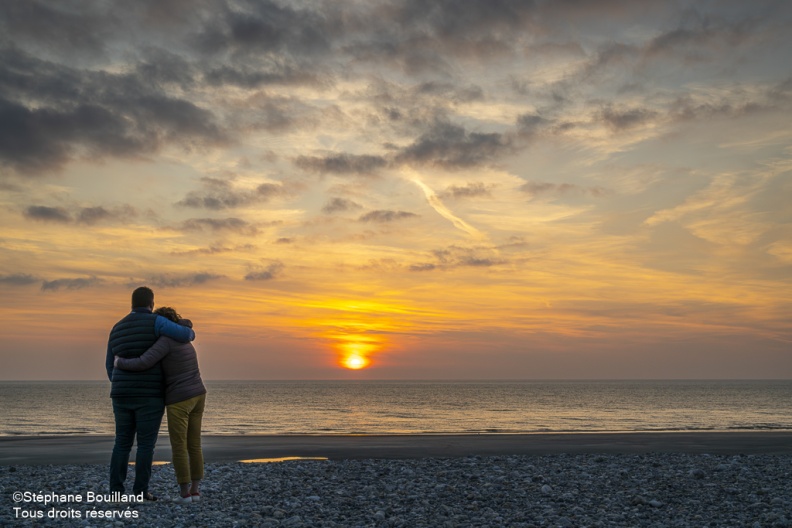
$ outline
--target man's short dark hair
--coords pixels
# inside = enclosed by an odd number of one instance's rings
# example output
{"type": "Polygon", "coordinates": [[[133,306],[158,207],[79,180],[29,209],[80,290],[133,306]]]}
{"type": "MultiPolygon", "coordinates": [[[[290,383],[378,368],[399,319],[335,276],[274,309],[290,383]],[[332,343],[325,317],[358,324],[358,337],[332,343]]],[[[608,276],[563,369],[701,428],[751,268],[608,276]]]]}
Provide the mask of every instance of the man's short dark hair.
{"type": "Polygon", "coordinates": [[[132,296],[132,308],[145,307],[147,308],[153,306],[154,300],[154,292],[149,288],[144,286],[138,288],[133,291],[132,296]]]}

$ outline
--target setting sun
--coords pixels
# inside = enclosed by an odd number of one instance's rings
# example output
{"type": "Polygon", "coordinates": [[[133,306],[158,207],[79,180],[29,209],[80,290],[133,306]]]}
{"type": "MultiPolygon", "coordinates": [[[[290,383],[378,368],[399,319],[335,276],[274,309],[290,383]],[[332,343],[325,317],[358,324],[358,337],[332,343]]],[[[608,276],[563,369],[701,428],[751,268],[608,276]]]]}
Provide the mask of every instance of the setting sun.
{"type": "Polygon", "coordinates": [[[382,348],[383,344],[379,339],[369,336],[361,335],[345,334],[333,345],[338,354],[338,363],[341,367],[353,370],[360,370],[369,367],[371,364],[370,356],[378,352],[382,348]]]}
{"type": "Polygon", "coordinates": [[[359,370],[370,366],[371,362],[369,357],[371,353],[376,352],[379,348],[378,344],[371,342],[366,338],[361,336],[348,336],[356,341],[347,341],[338,345],[340,352],[340,364],[345,368],[353,370],[359,370]]]}
{"type": "Polygon", "coordinates": [[[349,369],[353,370],[357,370],[362,369],[366,367],[370,364],[370,360],[360,355],[354,354],[343,359],[342,365],[349,369]]]}

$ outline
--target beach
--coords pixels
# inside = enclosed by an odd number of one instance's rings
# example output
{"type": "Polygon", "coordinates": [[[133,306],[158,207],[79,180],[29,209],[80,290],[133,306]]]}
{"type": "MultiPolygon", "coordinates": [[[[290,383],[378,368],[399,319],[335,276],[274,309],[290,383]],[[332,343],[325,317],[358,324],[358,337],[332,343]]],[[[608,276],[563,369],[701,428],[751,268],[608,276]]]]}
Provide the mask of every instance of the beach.
{"type": "MultiPolygon", "coordinates": [[[[107,463],[112,445],[111,437],[58,437],[0,438],[0,526],[276,526],[280,527],[413,526],[437,527],[510,526],[520,527],[707,526],[792,527],[792,433],[781,432],[483,435],[281,436],[209,436],[204,439],[207,470],[201,503],[174,505],[175,485],[171,464],[155,465],[150,490],[162,499],[154,503],[112,506],[95,499],[85,502],[90,493],[107,493],[107,463]],[[61,503],[40,495],[14,503],[13,492],[52,493],[61,503]],[[297,458],[275,463],[245,463],[240,460],[297,458]]],[[[155,459],[166,462],[170,456],[167,439],[160,438],[155,459]]]]}

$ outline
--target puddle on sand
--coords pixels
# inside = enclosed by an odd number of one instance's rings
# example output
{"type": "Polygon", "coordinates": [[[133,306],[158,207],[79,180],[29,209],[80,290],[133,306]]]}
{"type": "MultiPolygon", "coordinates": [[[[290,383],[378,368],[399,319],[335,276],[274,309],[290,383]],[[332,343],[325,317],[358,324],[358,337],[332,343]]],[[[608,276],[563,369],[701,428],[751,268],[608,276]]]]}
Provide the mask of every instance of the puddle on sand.
{"type": "Polygon", "coordinates": [[[291,461],[326,461],[329,459],[326,457],[307,457],[291,456],[289,457],[263,458],[241,460],[238,462],[245,463],[273,463],[291,461]]]}

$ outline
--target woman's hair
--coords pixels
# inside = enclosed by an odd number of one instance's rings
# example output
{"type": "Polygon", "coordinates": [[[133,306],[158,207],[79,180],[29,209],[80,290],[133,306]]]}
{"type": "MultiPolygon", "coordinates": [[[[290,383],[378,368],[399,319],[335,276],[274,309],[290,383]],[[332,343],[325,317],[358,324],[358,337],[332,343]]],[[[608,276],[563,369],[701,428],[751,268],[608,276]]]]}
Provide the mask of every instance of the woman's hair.
{"type": "Polygon", "coordinates": [[[178,323],[181,318],[181,316],[177,313],[175,309],[170,307],[161,307],[154,310],[155,314],[162,316],[176,323],[178,323]]]}

